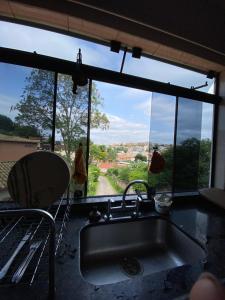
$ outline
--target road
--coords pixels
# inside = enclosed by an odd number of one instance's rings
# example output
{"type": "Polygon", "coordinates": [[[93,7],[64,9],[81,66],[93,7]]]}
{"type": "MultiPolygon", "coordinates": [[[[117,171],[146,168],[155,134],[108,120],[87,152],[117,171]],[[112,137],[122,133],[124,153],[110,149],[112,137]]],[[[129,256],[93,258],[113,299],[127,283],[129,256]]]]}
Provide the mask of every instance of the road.
{"type": "Polygon", "coordinates": [[[113,195],[118,193],[113,189],[113,188],[108,180],[105,176],[99,176],[97,189],[96,194],[97,195],[113,195]]]}

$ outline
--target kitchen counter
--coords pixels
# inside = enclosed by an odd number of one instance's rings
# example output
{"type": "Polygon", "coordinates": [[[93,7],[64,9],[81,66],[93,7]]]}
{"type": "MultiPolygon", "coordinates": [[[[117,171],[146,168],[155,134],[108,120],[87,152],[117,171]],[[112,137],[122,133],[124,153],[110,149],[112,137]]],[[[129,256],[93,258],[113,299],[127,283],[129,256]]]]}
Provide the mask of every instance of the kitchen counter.
{"type": "MultiPolygon", "coordinates": [[[[81,228],[87,224],[87,213],[81,211],[78,206],[74,205],[70,220],[66,237],[61,249],[61,254],[56,260],[56,300],[61,300],[73,299],[86,300],[137,299],[153,299],[157,300],[172,299],[189,292],[193,284],[203,271],[209,271],[221,279],[225,278],[225,211],[217,207],[205,200],[199,197],[194,197],[176,201],[168,217],[168,218],[183,230],[197,240],[207,248],[207,261],[203,262],[199,262],[193,265],[186,265],[176,268],[145,276],[138,276],[118,283],[98,286],[95,286],[85,281],[81,276],[79,269],[79,232],[81,228]]],[[[25,290],[18,289],[21,299],[31,299],[29,294],[31,293],[33,299],[46,299],[44,290],[40,288],[25,290]]],[[[10,288],[1,293],[1,299],[18,299],[17,289],[10,288]]],[[[157,213],[146,211],[144,215],[152,215],[157,213]]]]}

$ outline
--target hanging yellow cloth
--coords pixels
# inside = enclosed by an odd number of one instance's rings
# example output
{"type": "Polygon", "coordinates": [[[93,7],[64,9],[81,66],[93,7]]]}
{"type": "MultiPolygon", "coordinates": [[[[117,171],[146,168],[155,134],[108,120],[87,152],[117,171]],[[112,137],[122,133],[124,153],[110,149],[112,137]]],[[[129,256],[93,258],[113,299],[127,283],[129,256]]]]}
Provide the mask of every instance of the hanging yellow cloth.
{"type": "Polygon", "coordinates": [[[74,165],[74,172],[72,176],[72,177],[75,181],[75,183],[80,184],[84,184],[87,179],[87,174],[85,166],[84,158],[83,154],[82,143],[80,143],[78,148],[75,154],[74,165]]]}

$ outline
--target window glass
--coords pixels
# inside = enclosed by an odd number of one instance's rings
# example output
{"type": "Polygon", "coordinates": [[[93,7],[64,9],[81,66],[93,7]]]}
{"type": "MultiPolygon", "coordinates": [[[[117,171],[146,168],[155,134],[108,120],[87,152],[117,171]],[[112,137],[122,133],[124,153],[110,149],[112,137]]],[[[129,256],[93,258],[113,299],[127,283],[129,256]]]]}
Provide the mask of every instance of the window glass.
{"type": "MultiPolygon", "coordinates": [[[[93,42],[50,31],[22,25],[8,22],[0,21],[0,46],[3,47],[21,50],[31,52],[35,51],[40,54],[72,61],[76,61],[76,56],[79,48],[81,48],[83,56],[83,63],[94,66],[119,72],[121,67],[123,52],[122,50],[118,53],[110,51],[110,47],[93,42]]],[[[179,67],[143,56],[139,59],[133,58],[128,51],[126,57],[123,72],[132,75],[172,84],[189,88],[194,87],[194,88],[204,85],[198,90],[213,94],[213,86],[214,80],[206,78],[206,75],[183,68],[179,67]],[[207,81],[208,86],[204,86],[207,81]]]]}
{"type": "Polygon", "coordinates": [[[199,162],[199,173],[198,184],[198,188],[202,188],[210,186],[209,185],[210,178],[211,162],[212,140],[213,118],[213,104],[205,103],[203,103],[202,110],[201,139],[200,143],[199,162]]]}
{"type": "Polygon", "coordinates": [[[177,135],[175,154],[175,166],[174,187],[174,191],[178,192],[187,191],[195,191],[200,188],[209,186],[210,172],[211,154],[212,132],[213,105],[189,99],[179,98],[178,103],[177,135]]]}
{"type": "Polygon", "coordinates": [[[162,82],[180,86],[188,88],[195,87],[193,88],[200,87],[198,90],[203,92],[210,93],[215,93],[213,88],[214,84],[214,79],[206,78],[206,75],[183,68],[170,64],[142,56],[140,59],[136,59],[131,56],[131,53],[128,53],[125,62],[124,69],[124,73],[130,74],[136,76],[151,79],[162,82]],[[204,86],[206,82],[207,82],[207,86],[204,86]]]}
{"type": "MultiPolygon", "coordinates": [[[[89,175],[88,195],[109,195],[122,194],[126,186],[131,180],[140,179],[148,180],[148,174],[149,142],[150,93],[136,89],[105,83],[94,81],[92,89],[92,114],[90,138],[89,175]],[[100,106],[96,109],[97,103],[100,106]]],[[[143,186],[138,187],[143,191],[143,186]]],[[[131,188],[129,193],[134,193],[131,188]]]]}
{"type": "Polygon", "coordinates": [[[51,150],[52,124],[52,111],[54,84],[54,73],[46,71],[2,63],[0,65],[0,107],[1,111],[0,116],[0,201],[5,201],[9,200],[9,195],[7,191],[7,178],[10,170],[17,160],[25,155],[33,152],[39,149],[47,150],[51,150]]]}
{"type": "Polygon", "coordinates": [[[73,177],[75,169],[74,160],[76,151],[82,151],[82,157],[79,158],[78,168],[77,172],[86,175],[87,171],[86,160],[87,144],[88,122],[88,113],[89,91],[89,85],[81,87],[77,87],[76,93],[73,93],[73,82],[71,76],[63,74],[58,74],[56,108],[56,123],[55,146],[55,152],[65,159],[71,171],[72,179],[71,177],[70,191],[77,196],[85,195],[85,179],[73,177]]]}
{"type": "Polygon", "coordinates": [[[199,160],[200,148],[201,134],[202,112],[202,102],[197,101],[183,98],[179,98],[178,103],[177,133],[176,141],[175,156],[175,167],[174,192],[193,191],[197,190],[198,186],[198,174],[199,160]]]}
{"type": "Polygon", "coordinates": [[[172,191],[173,162],[173,156],[174,134],[175,115],[176,97],[158,93],[152,93],[151,104],[151,116],[150,120],[151,124],[150,129],[150,156],[151,158],[155,147],[156,147],[158,152],[162,155],[165,161],[165,168],[161,173],[157,174],[149,173],[149,184],[154,187],[158,191],[172,191]]]}
{"type": "Polygon", "coordinates": [[[3,47],[21,50],[29,52],[36,52],[45,55],[75,62],[79,48],[81,47],[83,63],[94,66],[112,70],[119,71],[121,65],[123,53],[122,52],[118,53],[112,52],[109,47],[81,39],[50,31],[22,25],[0,21],[0,46],[3,47]]]}

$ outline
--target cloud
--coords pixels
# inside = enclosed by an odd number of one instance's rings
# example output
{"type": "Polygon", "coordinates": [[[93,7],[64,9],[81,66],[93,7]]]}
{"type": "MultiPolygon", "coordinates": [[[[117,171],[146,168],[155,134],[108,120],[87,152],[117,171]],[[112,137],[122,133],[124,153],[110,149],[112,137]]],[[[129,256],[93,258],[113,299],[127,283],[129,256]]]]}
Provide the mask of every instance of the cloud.
{"type": "Polygon", "coordinates": [[[149,139],[149,129],[147,125],[142,123],[138,123],[127,121],[126,119],[119,117],[115,115],[107,114],[107,116],[110,122],[110,126],[108,130],[105,131],[100,129],[92,129],[91,132],[91,140],[96,143],[101,144],[126,143],[127,142],[147,142],[149,139]]]}
{"type": "Polygon", "coordinates": [[[151,114],[151,108],[152,100],[151,102],[152,97],[152,93],[150,93],[150,94],[146,100],[134,106],[134,108],[139,110],[143,111],[144,115],[149,116],[150,118],[151,114]]]}

